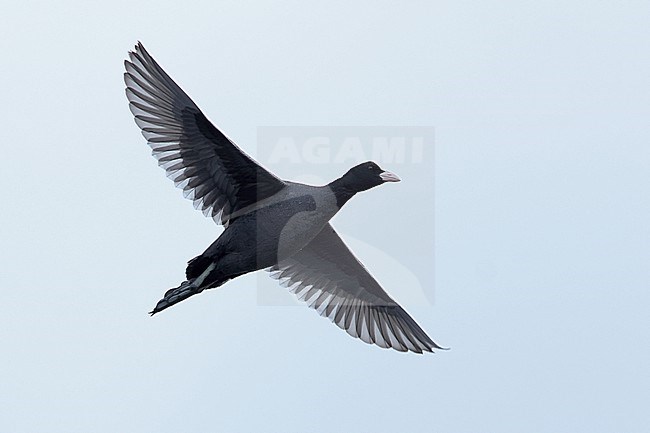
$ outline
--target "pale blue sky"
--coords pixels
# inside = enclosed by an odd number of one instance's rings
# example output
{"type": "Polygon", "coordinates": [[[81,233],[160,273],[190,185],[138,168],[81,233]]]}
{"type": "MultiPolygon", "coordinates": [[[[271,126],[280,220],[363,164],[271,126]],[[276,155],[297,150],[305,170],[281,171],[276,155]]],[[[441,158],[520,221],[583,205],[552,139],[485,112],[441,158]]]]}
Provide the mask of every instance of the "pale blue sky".
{"type": "MultiPolygon", "coordinates": [[[[643,1],[498,1],[398,2],[167,2],[17,2],[4,4],[0,16],[0,50],[2,57],[3,188],[0,193],[0,431],[7,432],[418,432],[647,432],[650,425],[647,403],[650,399],[650,230],[650,57],[650,3],[643,1]],[[123,89],[123,60],[139,39],[209,116],[244,149],[255,154],[258,126],[419,125],[435,127],[435,218],[417,218],[433,201],[416,197],[413,179],[423,177],[420,165],[391,166],[405,181],[379,188],[354,199],[333,222],[396,299],[409,300],[415,289],[383,262],[385,255],[397,260],[434,233],[436,265],[431,267],[434,303],[405,302],[410,312],[435,341],[453,350],[428,356],[406,355],[369,346],[351,338],[307,308],[259,305],[257,290],[284,292],[272,280],[252,274],[230,282],[220,289],[197,296],[152,319],[145,315],[166,289],[180,283],[186,261],[203,250],[222,230],[196,212],[156,165],[129,112],[123,89]]],[[[314,176],[327,180],[340,174],[342,166],[316,165],[314,176]]],[[[280,176],[305,175],[287,165],[280,176]]],[[[409,271],[422,276],[421,263],[409,271]]]]}

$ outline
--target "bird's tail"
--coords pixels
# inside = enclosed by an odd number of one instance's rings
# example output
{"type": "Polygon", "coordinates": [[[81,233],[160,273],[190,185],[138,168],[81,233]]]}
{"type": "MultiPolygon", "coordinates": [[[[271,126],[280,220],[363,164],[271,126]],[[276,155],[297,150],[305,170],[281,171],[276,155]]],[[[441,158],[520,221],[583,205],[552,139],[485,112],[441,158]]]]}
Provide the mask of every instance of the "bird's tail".
{"type": "Polygon", "coordinates": [[[190,297],[201,292],[203,289],[196,287],[191,281],[184,281],[180,286],[168,290],[163,297],[149,314],[152,316],[157,313],[162,311],[169,307],[190,297]]]}

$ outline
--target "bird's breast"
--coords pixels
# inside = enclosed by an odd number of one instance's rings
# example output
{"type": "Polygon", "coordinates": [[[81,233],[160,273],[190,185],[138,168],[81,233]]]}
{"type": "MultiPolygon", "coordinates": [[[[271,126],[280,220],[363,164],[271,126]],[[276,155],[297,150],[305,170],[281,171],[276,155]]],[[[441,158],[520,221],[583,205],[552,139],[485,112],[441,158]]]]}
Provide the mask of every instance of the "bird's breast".
{"type": "MultiPolygon", "coordinates": [[[[305,247],[321,230],[338,211],[333,194],[304,194],[274,203],[265,209],[260,209],[257,219],[257,242],[266,249],[274,249],[273,254],[279,259],[290,256],[305,247]]],[[[272,251],[264,251],[268,254],[272,251]]]]}

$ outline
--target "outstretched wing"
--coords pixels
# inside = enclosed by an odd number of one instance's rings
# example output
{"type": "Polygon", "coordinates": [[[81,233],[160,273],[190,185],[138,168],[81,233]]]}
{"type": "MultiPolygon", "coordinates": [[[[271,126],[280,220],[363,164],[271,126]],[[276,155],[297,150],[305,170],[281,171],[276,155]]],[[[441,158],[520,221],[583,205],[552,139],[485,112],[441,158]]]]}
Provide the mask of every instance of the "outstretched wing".
{"type": "Polygon", "coordinates": [[[137,123],[152,149],[152,153],[176,185],[184,191],[184,195],[193,201],[195,207],[219,223],[227,225],[233,213],[274,194],[285,186],[284,182],[257,164],[209,121],[189,97],[163,70],[139,42],[125,62],[126,71],[124,77],[129,105],[137,123]]]}
{"type": "Polygon", "coordinates": [[[354,337],[362,339],[364,342],[386,348],[391,347],[399,351],[412,351],[418,353],[442,348],[432,341],[413,319],[388,295],[348,248],[331,226],[327,224],[321,232],[302,250],[269,269],[272,276],[288,286],[300,299],[354,337]]]}

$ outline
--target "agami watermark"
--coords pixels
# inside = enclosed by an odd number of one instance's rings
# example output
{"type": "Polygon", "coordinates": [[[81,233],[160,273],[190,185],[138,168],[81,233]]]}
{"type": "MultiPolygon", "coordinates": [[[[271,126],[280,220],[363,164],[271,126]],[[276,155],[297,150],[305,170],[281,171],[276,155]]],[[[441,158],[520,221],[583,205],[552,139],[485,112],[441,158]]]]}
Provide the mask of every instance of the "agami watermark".
{"type": "MultiPolygon", "coordinates": [[[[434,299],[434,170],[435,130],[429,126],[264,126],[258,128],[257,160],[272,172],[290,174],[290,178],[309,179],[322,184],[335,179],[324,179],[323,164],[328,166],[327,172],[332,173],[331,166],[339,168],[336,172],[339,177],[352,166],[365,161],[374,161],[383,168],[394,171],[407,180],[398,194],[403,203],[386,203],[380,191],[376,191],[378,203],[382,203],[397,215],[386,215],[386,221],[377,220],[377,236],[381,236],[383,244],[389,243],[404,244],[404,238],[418,232],[417,237],[409,242],[409,248],[379,249],[373,242],[373,235],[360,238],[355,233],[339,232],[353,252],[359,255],[372,256],[372,261],[365,263],[372,274],[372,269],[391,270],[390,274],[409,287],[400,289],[397,299],[407,305],[431,305],[434,299]],[[386,231],[387,225],[395,227],[386,231]]],[[[258,304],[263,305],[300,305],[278,291],[258,290],[258,304]]],[[[395,293],[395,287],[386,286],[388,293],[395,293]]],[[[263,273],[259,278],[268,278],[263,273]]],[[[353,204],[347,211],[352,212],[353,204]]]]}

